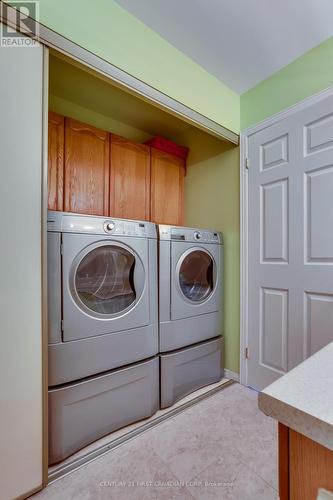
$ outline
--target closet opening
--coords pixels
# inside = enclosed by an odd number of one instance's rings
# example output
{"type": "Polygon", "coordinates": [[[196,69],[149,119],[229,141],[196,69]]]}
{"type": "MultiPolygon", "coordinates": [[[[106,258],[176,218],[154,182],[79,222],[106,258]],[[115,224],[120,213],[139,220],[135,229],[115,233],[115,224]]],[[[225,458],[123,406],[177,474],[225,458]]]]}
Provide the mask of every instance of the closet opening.
{"type": "MultiPolygon", "coordinates": [[[[88,265],[77,263],[81,273],[77,276],[72,268],[65,269],[64,258],[75,253],[77,241],[70,230],[50,230],[48,247],[56,249],[48,264],[48,282],[52,282],[53,306],[49,319],[54,320],[55,330],[49,330],[49,426],[51,458],[49,477],[53,479],[97,455],[109,445],[123,439],[126,433],[134,432],[140,425],[148,425],[146,419],[158,409],[155,402],[149,408],[144,406],[144,395],[155,390],[153,379],[158,368],[146,343],[150,325],[142,310],[133,320],[133,324],[120,325],[119,330],[137,328],[141,354],[140,360],[134,360],[123,351],[121,365],[111,365],[107,368],[103,354],[104,330],[97,331],[102,339],[98,347],[93,345],[94,333],[83,328],[72,329],[68,338],[66,329],[72,320],[79,324],[81,316],[74,317],[74,305],[67,289],[69,306],[64,303],[61,288],[67,282],[79,283],[83,315],[89,312],[84,304],[99,303],[95,317],[102,322],[117,315],[125,303],[129,315],[136,305],[150,300],[143,285],[155,239],[151,227],[155,224],[210,228],[224,233],[224,292],[221,306],[224,310],[225,359],[232,363],[239,350],[238,270],[239,236],[239,147],[216,137],[140,98],[118,87],[107,78],[54,50],[50,50],[49,65],[48,176],[48,206],[54,228],[59,223],[57,214],[64,213],[104,217],[103,236],[80,234],[80,250],[85,259],[89,259],[88,249],[94,250],[100,239],[106,238],[107,231],[113,232],[113,219],[140,221],[137,226],[123,224],[122,229],[128,236],[127,241],[117,241],[118,248],[97,247],[103,262],[91,259],[88,265]],[[119,417],[112,430],[105,435],[89,429],[93,439],[85,440],[80,433],[74,438],[83,445],[62,445],[64,435],[59,431],[64,423],[57,419],[65,407],[78,402],[76,387],[83,391],[87,400],[94,394],[104,394],[103,384],[108,384],[109,370],[116,370],[120,385],[140,378],[147,381],[125,396],[125,407],[138,393],[137,408],[125,411],[134,413],[127,422],[119,417]],[[151,140],[159,136],[183,148],[183,153],[175,153],[151,145],[151,140]],[[67,355],[62,353],[67,349],[69,360],[81,355],[81,366],[69,373],[61,368],[67,355]],[[109,268],[114,259],[122,270],[115,288],[111,282],[116,276],[109,268]],[[144,234],[149,240],[147,249],[136,241],[144,234]],[[85,344],[80,354],[73,354],[72,348],[80,343],[85,344]],[[85,372],[80,369],[90,363],[96,367],[85,372]],[[54,425],[58,426],[55,434],[50,431],[54,425]]],[[[101,399],[101,409],[109,403],[101,399]]],[[[71,433],[77,432],[79,425],[71,428],[71,433]]],[[[105,424],[99,412],[100,421],[100,427],[105,424]]],[[[78,220],[69,221],[74,227],[78,220]]],[[[89,416],[90,407],[85,410],[89,416]]]]}

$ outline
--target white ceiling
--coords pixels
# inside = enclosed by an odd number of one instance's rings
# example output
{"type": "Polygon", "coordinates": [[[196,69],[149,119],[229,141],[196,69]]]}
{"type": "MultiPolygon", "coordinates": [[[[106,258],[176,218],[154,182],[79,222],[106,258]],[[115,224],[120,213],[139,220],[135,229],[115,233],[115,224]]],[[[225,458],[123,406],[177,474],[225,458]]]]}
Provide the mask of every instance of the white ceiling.
{"type": "Polygon", "coordinates": [[[134,15],[184,53],[240,94],[244,92],[286,65],[333,34],[333,0],[116,0],[116,2],[134,15]]]}

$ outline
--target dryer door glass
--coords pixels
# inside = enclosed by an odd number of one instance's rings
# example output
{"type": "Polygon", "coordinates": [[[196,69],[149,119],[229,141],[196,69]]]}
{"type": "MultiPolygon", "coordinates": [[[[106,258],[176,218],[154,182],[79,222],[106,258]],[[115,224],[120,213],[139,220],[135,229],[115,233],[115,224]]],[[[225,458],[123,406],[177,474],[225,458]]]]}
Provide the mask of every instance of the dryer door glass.
{"type": "Polygon", "coordinates": [[[195,250],[187,255],[182,262],[179,272],[179,284],[182,292],[188,300],[195,302],[200,302],[206,299],[212,292],[214,288],[213,267],[213,258],[207,253],[200,250],[195,250]]]}
{"type": "Polygon", "coordinates": [[[127,309],[136,300],[136,293],[134,285],[134,276],[135,258],[133,254],[124,248],[113,245],[107,245],[96,248],[87,254],[83,258],[78,266],[75,276],[75,286],[78,297],[88,309],[98,313],[107,315],[116,314],[127,309]]]}

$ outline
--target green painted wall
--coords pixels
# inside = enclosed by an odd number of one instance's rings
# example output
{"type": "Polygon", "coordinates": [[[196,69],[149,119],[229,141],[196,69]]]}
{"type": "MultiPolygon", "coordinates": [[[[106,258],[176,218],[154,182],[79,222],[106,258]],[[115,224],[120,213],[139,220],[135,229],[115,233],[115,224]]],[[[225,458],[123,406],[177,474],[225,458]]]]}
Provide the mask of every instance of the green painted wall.
{"type": "Polygon", "coordinates": [[[239,97],[236,93],[170,44],[160,36],[122,8],[112,0],[69,0],[40,0],[40,22],[71,40],[168,95],[235,132],[239,133],[239,122],[240,118],[239,97]]]}
{"type": "Polygon", "coordinates": [[[240,292],[239,287],[239,148],[221,142],[197,130],[184,133],[180,142],[190,147],[187,172],[185,183],[185,225],[195,227],[209,227],[223,232],[225,257],[224,266],[224,307],[225,367],[235,372],[239,372],[239,339],[240,335],[239,296],[240,292]]]}
{"type": "Polygon", "coordinates": [[[241,128],[242,130],[308,97],[332,85],[333,85],[333,36],[277,72],[248,91],[241,96],[241,128]]]}

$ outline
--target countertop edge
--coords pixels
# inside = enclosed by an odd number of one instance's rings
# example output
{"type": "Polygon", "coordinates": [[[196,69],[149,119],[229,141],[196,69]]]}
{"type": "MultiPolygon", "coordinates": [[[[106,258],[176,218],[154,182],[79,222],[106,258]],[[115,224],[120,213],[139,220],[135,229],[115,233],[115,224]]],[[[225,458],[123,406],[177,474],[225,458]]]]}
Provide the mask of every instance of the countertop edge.
{"type": "Polygon", "coordinates": [[[320,420],[319,419],[284,402],[268,394],[261,392],[258,396],[258,405],[260,410],[265,414],[275,419],[281,423],[329,449],[333,452],[333,429],[330,424],[320,420]]]}

